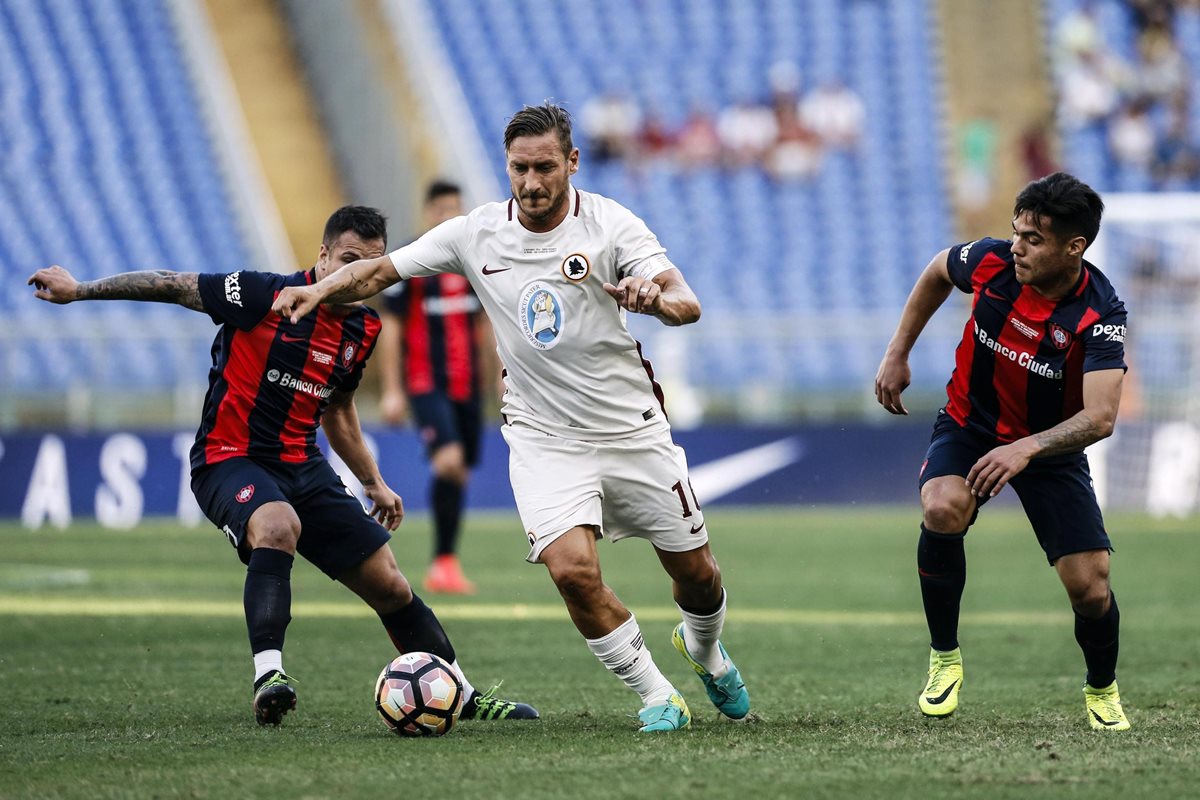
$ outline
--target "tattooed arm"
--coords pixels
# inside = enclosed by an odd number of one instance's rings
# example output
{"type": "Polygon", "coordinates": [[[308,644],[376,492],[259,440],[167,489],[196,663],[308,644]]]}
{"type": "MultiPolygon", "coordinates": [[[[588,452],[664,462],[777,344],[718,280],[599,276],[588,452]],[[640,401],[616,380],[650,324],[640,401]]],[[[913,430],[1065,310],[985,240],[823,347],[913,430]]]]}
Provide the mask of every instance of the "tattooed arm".
{"type": "Polygon", "coordinates": [[[66,270],[59,266],[38,270],[26,283],[35,286],[35,297],[57,304],[64,304],[79,300],[133,300],[174,303],[196,311],[205,311],[199,294],[198,273],[181,273],[163,270],[128,272],[91,281],[79,282],[66,270]]]}
{"type": "Polygon", "coordinates": [[[1122,368],[1085,372],[1083,379],[1083,408],[1076,414],[1051,428],[1023,438],[1011,444],[998,447],[983,456],[972,468],[966,479],[973,493],[980,497],[995,496],[1011,478],[1022,471],[1033,458],[1076,452],[1112,434],[1117,416],[1124,375],[1122,368]]]}

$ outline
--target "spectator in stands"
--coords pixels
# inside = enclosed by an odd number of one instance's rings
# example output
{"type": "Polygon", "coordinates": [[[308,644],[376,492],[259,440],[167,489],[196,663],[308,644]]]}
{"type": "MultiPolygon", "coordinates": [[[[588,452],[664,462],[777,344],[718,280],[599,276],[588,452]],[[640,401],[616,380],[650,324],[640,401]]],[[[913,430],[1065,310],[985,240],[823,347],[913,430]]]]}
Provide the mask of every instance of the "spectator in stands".
{"type": "Polygon", "coordinates": [[[826,146],[837,149],[851,149],[856,147],[861,137],[865,118],[865,107],[857,94],[837,77],[831,77],[807,94],[801,102],[800,115],[807,126],[815,132],[826,146]]]}
{"type": "Polygon", "coordinates": [[[1033,181],[1060,170],[1052,153],[1051,140],[1051,132],[1053,128],[1053,117],[1049,116],[1037,121],[1024,130],[1020,139],[1020,154],[1025,169],[1026,181],[1033,181]]]}
{"type": "Polygon", "coordinates": [[[585,103],[580,113],[580,123],[588,143],[589,157],[598,162],[627,158],[634,154],[637,138],[641,125],[641,112],[633,99],[621,90],[614,88],[592,98],[585,103]]]}
{"type": "Polygon", "coordinates": [[[1148,98],[1140,97],[1121,108],[1114,116],[1108,126],[1108,141],[1110,150],[1114,159],[1118,164],[1140,170],[1149,170],[1156,153],[1156,133],[1149,114],[1151,104],[1148,98]]]}
{"type": "Polygon", "coordinates": [[[778,128],[774,114],[771,108],[756,101],[748,94],[743,94],[733,105],[722,110],[718,116],[717,127],[723,154],[723,162],[734,168],[760,164],[776,140],[778,128]]]}
{"type": "Polygon", "coordinates": [[[1124,66],[1114,58],[1098,51],[1084,51],[1065,65],[1060,75],[1061,112],[1064,124],[1072,128],[1082,128],[1102,122],[1118,109],[1120,98],[1119,87],[1123,84],[1124,66]]]}
{"type": "Polygon", "coordinates": [[[1155,102],[1169,102],[1180,94],[1188,91],[1189,73],[1187,65],[1170,30],[1157,29],[1140,36],[1138,42],[1138,59],[1133,68],[1133,94],[1139,97],[1145,97],[1155,102]]]}
{"type": "Polygon", "coordinates": [[[765,166],[770,175],[779,180],[804,180],[812,177],[820,167],[822,154],[821,139],[800,118],[798,106],[793,95],[785,92],[775,94],[773,106],[777,131],[777,137],[765,159],[765,166]]]}
{"type": "Polygon", "coordinates": [[[1102,43],[1101,29],[1097,16],[1096,3],[1092,0],[1086,0],[1079,7],[1065,15],[1058,27],[1055,38],[1055,53],[1056,65],[1060,71],[1070,66],[1070,62],[1080,58],[1085,54],[1093,54],[1100,50],[1102,43]]]}
{"type": "Polygon", "coordinates": [[[718,162],[721,151],[720,138],[711,113],[701,102],[695,102],[690,111],[677,136],[678,155],[681,165],[687,168],[698,168],[712,166],[718,162]]]}
{"type": "Polygon", "coordinates": [[[677,139],[664,118],[653,109],[648,109],[643,118],[642,127],[638,134],[637,149],[639,161],[646,163],[656,163],[661,162],[673,156],[677,146],[677,139]]]}

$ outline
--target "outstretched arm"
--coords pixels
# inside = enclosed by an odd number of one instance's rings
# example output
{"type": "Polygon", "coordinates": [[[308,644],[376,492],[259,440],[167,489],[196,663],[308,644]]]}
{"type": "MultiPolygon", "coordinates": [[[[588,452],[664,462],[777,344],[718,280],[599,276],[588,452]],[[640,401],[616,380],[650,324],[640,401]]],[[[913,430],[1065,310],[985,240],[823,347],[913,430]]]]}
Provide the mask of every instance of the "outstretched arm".
{"type": "Polygon", "coordinates": [[[272,307],[273,312],[296,323],[322,303],[347,303],[369,298],[401,280],[390,257],[386,255],[378,258],[359,260],[338,269],[311,286],[297,287],[287,287],[281,290],[272,307]]]}
{"type": "Polygon", "coordinates": [[[995,496],[1013,477],[1021,472],[1032,459],[1078,451],[1112,434],[1118,413],[1124,376],[1124,369],[1109,369],[1086,372],[1083,377],[1083,408],[1077,413],[1053,427],[991,450],[975,463],[966,478],[972,492],[979,497],[995,496]]]}
{"type": "Polygon", "coordinates": [[[127,272],[91,281],[78,282],[66,269],[57,265],[36,271],[28,280],[26,284],[35,286],[35,297],[56,304],[65,304],[79,300],[131,300],[174,303],[196,311],[205,311],[199,293],[198,273],[182,273],[165,270],[127,272]]]}
{"type": "Polygon", "coordinates": [[[657,316],[668,326],[677,326],[696,322],[701,316],[701,307],[698,299],[677,268],[672,268],[660,273],[651,279],[629,276],[622,278],[616,286],[604,282],[603,289],[618,302],[619,306],[633,312],[657,316]]]}
{"type": "Polygon", "coordinates": [[[946,300],[954,287],[947,266],[949,249],[945,249],[933,257],[918,279],[906,302],[896,330],[888,346],[875,378],[875,393],[878,402],[892,414],[908,415],[899,397],[911,382],[911,370],[908,363],[908,355],[929,320],[946,300]]]}
{"type": "Polygon", "coordinates": [[[361,428],[352,392],[335,391],[322,417],[321,423],[332,448],[342,459],[363,486],[364,492],[373,504],[370,514],[389,530],[395,530],[400,524],[404,515],[402,499],[386,485],[380,473],[376,462],[363,440],[361,428]]]}

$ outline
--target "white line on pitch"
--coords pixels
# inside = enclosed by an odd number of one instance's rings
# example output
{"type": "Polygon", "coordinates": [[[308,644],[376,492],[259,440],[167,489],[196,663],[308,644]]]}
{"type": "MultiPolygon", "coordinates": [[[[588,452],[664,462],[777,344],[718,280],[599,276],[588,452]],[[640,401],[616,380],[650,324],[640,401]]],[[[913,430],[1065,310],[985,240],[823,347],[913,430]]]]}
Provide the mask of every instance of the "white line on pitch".
{"type": "MultiPolygon", "coordinates": [[[[245,613],[240,601],[83,598],[33,598],[0,595],[0,616],[180,616],[241,618],[245,613]]],[[[736,623],[760,624],[892,626],[923,625],[925,621],[921,612],[849,611],[807,609],[730,609],[727,619],[736,623]]],[[[568,621],[565,609],[557,604],[497,604],[433,603],[439,618],[478,621],[568,621]]],[[[1069,621],[1069,615],[1063,612],[999,611],[962,614],[965,623],[989,625],[1060,625],[1069,621]]],[[[344,618],[369,617],[373,613],[364,605],[333,602],[296,602],[293,607],[293,616],[297,618],[344,618]]],[[[634,608],[639,619],[646,621],[677,621],[679,617],[678,609],[665,607],[634,608]]]]}

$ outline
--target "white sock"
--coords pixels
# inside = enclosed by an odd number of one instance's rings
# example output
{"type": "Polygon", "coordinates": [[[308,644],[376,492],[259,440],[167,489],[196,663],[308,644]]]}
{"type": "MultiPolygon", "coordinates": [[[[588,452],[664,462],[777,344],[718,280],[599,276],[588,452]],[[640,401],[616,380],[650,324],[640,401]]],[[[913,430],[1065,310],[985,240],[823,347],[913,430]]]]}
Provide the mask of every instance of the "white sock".
{"type": "Polygon", "coordinates": [[[451,666],[452,666],[459,679],[463,689],[464,702],[471,697],[475,690],[473,686],[467,679],[458,661],[456,659],[451,666]]]}
{"type": "Polygon", "coordinates": [[[644,706],[664,705],[675,690],[670,682],[655,665],[649,649],[645,646],[641,632],[633,615],[609,634],[597,639],[586,639],[588,647],[607,669],[612,672],[641,697],[644,706]]]}
{"type": "Polygon", "coordinates": [[[282,651],[275,649],[261,651],[253,655],[255,671],[255,683],[260,678],[273,670],[284,672],[282,664],[282,651]]]}
{"type": "Polygon", "coordinates": [[[680,607],[680,611],[684,622],[684,641],[691,656],[716,678],[724,677],[729,668],[729,664],[722,656],[717,643],[723,628],[726,610],[726,596],[723,589],[721,604],[717,611],[710,615],[704,616],[696,615],[680,607]]]}

